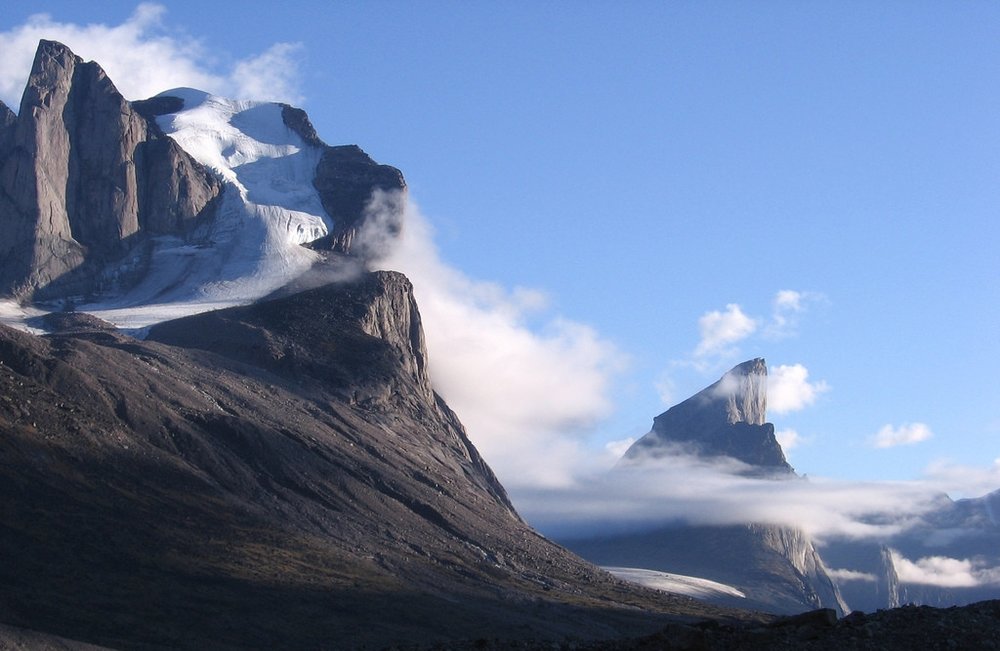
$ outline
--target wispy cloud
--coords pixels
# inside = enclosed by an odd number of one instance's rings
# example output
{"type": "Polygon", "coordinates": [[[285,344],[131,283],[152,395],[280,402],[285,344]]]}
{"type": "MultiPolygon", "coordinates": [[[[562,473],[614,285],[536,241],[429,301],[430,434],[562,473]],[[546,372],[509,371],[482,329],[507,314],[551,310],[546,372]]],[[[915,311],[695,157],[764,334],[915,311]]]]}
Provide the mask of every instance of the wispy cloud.
{"type": "Polygon", "coordinates": [[[873,574],[854,570],[844,569],[835,569],[827,568],[827,574],[833,579],[839,583],[853,581],[869,582],[873,583],[877,581],[877,577],[873,574]]]}
{"type": "MultiPolygon", "coordinates": [[[[724,310],[710,310],[698,318],[699,342],[688,355],[672,360],[656,381],[656,389],[664,404],[670,405],[676,402],[674,374],[684,369],[692,369],[705,376],[723,371],[741,356],[740,343],[759,337],[791,336],[794,332],[799,315],[805,312],[810,304],[822,300],[822,295],[815,292],[803,292],[792,290],[779,290],[774,296],[772,303],[773,311],[770,318],[750,316],[738,303],[727,304],[724,310]]],[[[815,403],[819,396],[831,389],[824,380],[810,381],[808,368],[798,363],[789,365],[773,365],[769,368],[768,389],[768,411],[778,415],[801,410],[815,403]]]]}
{"type": "Polygon", "coordinates": [[[781,447],[786,454],[791,450],[799,446],[802,441],[801,437],[797,431],[793,429],[784,429],[775,432],[775,437],[781,447]]]}
{"type": "Polygon", "coordinates": [[[919,584],[950,588],[975,587],[985,585],[1000,585],[1000,568],[990,567],[972,559],[959,559],[942,556],[932,556],[911,560],[906,558],[897,550],[890,550],[894,566],[901,583],[919,584]]]}
{"type": "Polygon", "coordinates": [[[819,396],[830,389],[826,381],[810,382],[808,369],[800,363],[793,365],[777,365],[769,368],[768,377],[767,405],[769,411],[778,414],[784,414],[801,410],[815,403],[819,396]]]}
{"type": "Polygon", "coordinates": [[[114,25],[91,23],[84,25],[57,21],[51,15],[42,13],[32,16],[23,24],[0,33],[0,99],[16,110],[28,76],[39,39],[59,40],[84,59],[97,61],[105,70],[123,95],[129,99],[143,99],[174,87],[193,87],[213,93],[238,98],[300,102],[298,59],[302,47],[288,43],[276,43],[261,54],[221,66],[198,39],[166,25],[166,7],[155,3],[143,3],[121,24],[114,25]]]}
{"type": "Polygon", "coordinates": [[[884,540],[917,527],[926,527],[927,516],[941,508],[943,494],[982,495],[1000,485],[1000,469],[951,466],[946,474],[939,468],[929,468],[921,478],[907,481],[852,481],[821,478],[773,480],[746,476],[746,467],[735,460],[702,458],[678,453],[603,473],[577,476],[575,482],[567,486],[522,488],[515,495],[521,515],[548,535],[560,539],[656,528],[668,523],[687,523],[697,525],[727,525],[754,522],[797,527],[819,541],[839,538],[884,540]]]}
{"type": "Polygon", "coordinates": [[[738,304],[728,304],[724,311],[711,311],[703,315],[698,321],[700,340],[694,351],[694,358],[704,358],[710,356],[728,355],[734,350],[733,345],[751,335],[758,328],[758,322],[744,313],[738,304]]]}
{"type": "Polygon", "coordinates": [[[493,283],[474,280],[440,260],[429,225],[412,203],[407,204],[403,237],[379,266],[404,272],[412,280],[422,315],[429,353],[432,382],[465,424],[473,441],[508,487],[569,485],[580,468],[608,463],[583,449],[581,437],[611,411],[610,391],[612,378],[623,368],[626,356],[589,326],[554,314],[545,314],[545,297],[536,290],[520,288],[509,290],[493,283]],[[529,328],[527,314],[542,326],[529,328]]]}
{"type": "Polygon", "coordinates": [[[874,435],[870,439],[870,445],[882,449],[905,445],[911,445],[931,438],[933,434],[930,428],[924,423],[915,422],[901,425],[897,427],[889,424],[885,425],[874,435]]]}
{"type": "Polygon", "coordinates": [[[516,493],[518,508],[526,518],[544,532],[557,537],[585,536],[600,532],[648,529],[672,522],[685,522],[698,525],[722,525],[754,522],[794,526],[815,537],[886,538],[921,523],[924,514],[940,505],[940,492],[929,482],[850,482],[818,478],[777,480],[755,478],[743,474],[747,467],[733,460],[702,458],[677,454],[610,472],[578,477],[571,486],[524,488],[516,493]]]}
{"type": "Polygon", "coordinates": [[[817,292],[808,292],[792,290],[779,290],[775,295],[772,301],[772,315],[763,330],[764,336],[771,339],[780,339],[796,335],[798,328],[800,316],[806,312],[812,304],[825,300],[824,296],[817,292]]]}

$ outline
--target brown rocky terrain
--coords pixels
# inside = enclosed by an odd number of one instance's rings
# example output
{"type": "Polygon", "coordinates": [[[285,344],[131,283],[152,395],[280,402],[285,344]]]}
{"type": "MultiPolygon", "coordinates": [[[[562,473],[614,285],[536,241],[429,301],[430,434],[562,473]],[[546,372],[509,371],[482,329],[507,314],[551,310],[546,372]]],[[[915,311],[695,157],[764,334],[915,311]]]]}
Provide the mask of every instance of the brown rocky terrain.
{"type": "Polygon", "coordinates": [[[0,623],[116,648],[342,648],[491,637],[550,640],[611,638],[654,629],[673,619],[757,617],[623,583],[540,536],[521,520],[452,412],[429,387],[420,321],[407,280],[398,274],[374,272],[351,283],[334,285],[255,305],[196,316],[155,328],[146,342],[124,337],[89,317],[68,315],[50,320],[65,332],[39,337],[0,327],[0,586],[0,623]]]}

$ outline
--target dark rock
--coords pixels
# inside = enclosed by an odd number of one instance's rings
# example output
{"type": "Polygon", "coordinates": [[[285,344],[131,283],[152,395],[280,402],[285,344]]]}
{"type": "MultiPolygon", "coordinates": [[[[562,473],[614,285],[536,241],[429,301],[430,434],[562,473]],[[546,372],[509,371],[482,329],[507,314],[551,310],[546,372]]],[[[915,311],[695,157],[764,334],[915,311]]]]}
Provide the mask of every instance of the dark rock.
{"type": "Polygon", "coordinates": [[[140,115],[150,121],[154,120],[156,116],[166,115],[178,112],[182,110],[184,106],[184,100],[180,97],[165,95],[158,95],[151,98],[131,102],[132,108],[140,115]]]}
{"type": "Polygon", "coordinates": [[[16,116],[7,105],[0,101],[0,161],[4,158],[13,143],[16,119],[16,116]]]}
{"type": "Polygon", "coordinates": [[[281,104],[282,110],[282,118],[283,122],[286,126],[297,134],[308,144],[319,147],[327,147],[326,143],[321,140],[305,111],[299,108],[285,104],[281,104]]]}
{"type": "Polygon", "coordinates": [[[831,627],[837,624],[838,620],[837,612],[834,609],[824,608],[797,614],[792,616],[783,617],[769,624],[769,627],[806,626],[810,626],[826,628],[831,627]]]}
{"type": "Polygon", "coordinates": [[[337,252],[348,253],[364,258],[378,258],[383,252],[384,238],[392,239],[400,232],[402,224],[403,201],[406,185],[401,172],[394,167],[378,164],[356,145],[325,147],[316,171],[314,185],[319,193],[324,209],[334,222],[334,228],[328,236],[315,243],[316,248],[326,248],[337,252]],[[365,226],[372,229],[371,237],[363,237],[365,226]],[[380,199],[382,203],[373,205],[373,199],[380,199]]]}
{"type": "Polygon", "coordinates": [[[117,648],[378,648],[479,639],[535,640],[596,639],[652,632],[675,618],[758,617],[624,584],[539,535],[521,520],[452,411],[429,388],[421,324],[407,279],[387,271],[259,304],[206,314],[155,327],[144,342],[62,317],[76,331],[37,337],[0,326],[0,553],[0,622],[117,648]]]}
{"type": "Polygon", "coordinates": [[[40,317],[40,324],[46,331],[54,333],[86,332],[93,331],[117,331],[116,327],[110,323],[92,315],[79,312],[66,311],[50,313],[40,317]]]}
{"type": "Polygon", "coordinates": [[[623,458],[626,461],[640,461],[644,458],[687,452],[707,457],[722,456],[733,458],[750,465],[754,473],[794,474],[775,438],[773,425],[766,422],[766,397],[767,369],[763,359],[759,358],[738,365],[725,374],[720,380],[693,396],[656,417],[651,431],[630,447],[623,458]]]}

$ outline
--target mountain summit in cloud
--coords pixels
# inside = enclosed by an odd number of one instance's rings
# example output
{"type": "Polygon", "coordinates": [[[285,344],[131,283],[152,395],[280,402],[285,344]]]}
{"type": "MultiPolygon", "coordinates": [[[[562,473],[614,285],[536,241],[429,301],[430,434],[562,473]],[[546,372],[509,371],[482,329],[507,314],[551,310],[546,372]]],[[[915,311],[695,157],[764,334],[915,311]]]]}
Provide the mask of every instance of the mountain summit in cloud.
{"type": "Polygon", "coordinates": [[[680,452],[706,457],[729,457],[749,465],[753,473],[794,474],[794,470],[788,463],[776,438],[773,424],[766,422],[767,392],[767,367],[764,358],[756,358],[737,365],[708,387],[656,417],[651,431],[633,444],[626,452],[623,459],[628,462],[638,462],[680,452]]]}
{"type": "MultiPolygon", "coordinates": [[[[826,607],[844,614],[849,610],[809,535],[800,528],[771,522],[757,522],[748,520],[737,525],[703,526],[675,520],[646,523],[635,532],[563,541],[567,546],[595,563],[627,569],[634,576],[678,575],[706,580],[727,586],[732,590],[706,596],[716,602],[790,613],[809,608],[826,607]]],[[[651,431],[629,448],[614,472],[616,481],[637,483],[651,474],[663,481],[680,481],[670,469],[681,463],[723,474],[737,474],[749,481],[787,480],[797,478],[774,435],[774,426],[766,421],[767,391],[767,366],[762,357],[736,365],[713,384],[656,417],[651,431]]]]}

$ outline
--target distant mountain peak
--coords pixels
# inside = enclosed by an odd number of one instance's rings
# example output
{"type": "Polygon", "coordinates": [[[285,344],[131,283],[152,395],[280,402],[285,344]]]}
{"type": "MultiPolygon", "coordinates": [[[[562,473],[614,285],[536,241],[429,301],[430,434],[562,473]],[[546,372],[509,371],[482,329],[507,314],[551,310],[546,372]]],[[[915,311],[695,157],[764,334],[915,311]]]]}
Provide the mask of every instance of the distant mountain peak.
{"type": "Polygon", "coordinates": [[[720,380],[699,394],[709,393],[714,400],[724,399],[727,420],[730,424],[745,423],[752,425],[764,425],[766,420],[767,386],[767,368],[764,358],[756,358],[737,365],[722,376],[720,380]]]}
{"type": "Polygon", "coordinates": [[[730,457],[765,472],[794,473],[775,437],[773,424],[766,422],[767,386],[767,368],[764,358],[755,358],[739,364],[727,372],[716,382],[655,418],[651,431],[630,447],[622,459],[633,462],[680,453],[687,453],[705,457],[730,457]]]}

